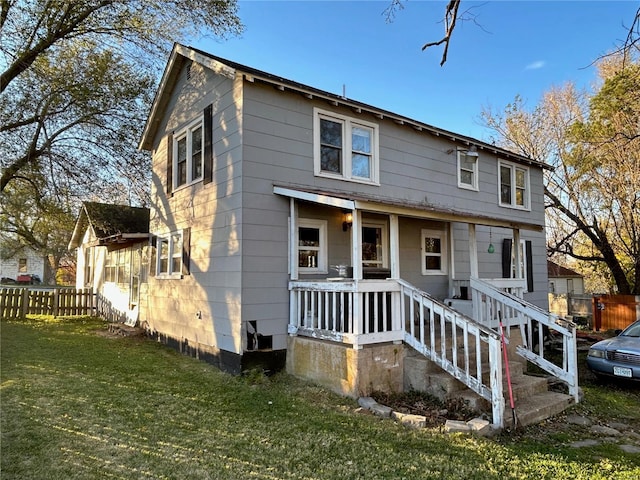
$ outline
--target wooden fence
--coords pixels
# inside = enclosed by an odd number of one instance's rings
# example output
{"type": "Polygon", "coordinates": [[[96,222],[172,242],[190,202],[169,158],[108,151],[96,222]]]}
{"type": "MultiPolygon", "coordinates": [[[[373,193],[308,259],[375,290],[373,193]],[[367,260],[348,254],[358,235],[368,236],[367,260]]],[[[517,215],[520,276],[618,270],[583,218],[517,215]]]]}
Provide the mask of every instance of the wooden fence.
{"type": "Polygon", "coordinates": [[[608,330],[623,329],[632,323],[637,319],[640,319],[640,296],[626,295],[598,295],[593,297],[593,308],[594,330],[608,330]]]}
{"type": "Polygon", "coordinates": [[[38,314],[60,316],[93,315],[95,311],[95,295],[92,289],[84,289],[62,288],[47,289],[39,288],[35,289],[27,287],[10,288],[2,287],[0,291],[0,318],[23,318],[29,314],[38,314]]]}

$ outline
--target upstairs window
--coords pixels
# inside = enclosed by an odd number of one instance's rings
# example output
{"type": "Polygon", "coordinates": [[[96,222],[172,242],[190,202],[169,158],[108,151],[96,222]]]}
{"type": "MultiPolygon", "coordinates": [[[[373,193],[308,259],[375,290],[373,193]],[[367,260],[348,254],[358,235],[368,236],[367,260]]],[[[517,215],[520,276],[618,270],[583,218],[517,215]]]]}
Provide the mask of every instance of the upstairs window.
{"type": "Polygon", "coordinates": [[[204,148],[203,123],[201,118],[180,132],[175,136],[173,156],[174,160],[174,187],[178,187],[189,184],[202,179],[204,158],[203,154],[204,148]]]}
{"type": "Polygon", "coordinates": [[[368,122],[357,120],[337,114],[314,109],[314,170],[316,175],[364,183],[378,183],[379,170],[378,147],[378,126],[368,122]]]}
{"type": "Polygon", "coordinates": [[[529,183],[529,172],[528,168],[524,167],[504,161],[499,161],[499,205],[521,209],[529,209],[529,194],[530,190],[529,183]]]}
{"type": "Polygon", "coordinates": [[[475,155],[471,154],[467,154],[468,152],[464,150],[457,150],[458,176],[458,187],[478,191],[478,156],[474,151],[475,155]]]}

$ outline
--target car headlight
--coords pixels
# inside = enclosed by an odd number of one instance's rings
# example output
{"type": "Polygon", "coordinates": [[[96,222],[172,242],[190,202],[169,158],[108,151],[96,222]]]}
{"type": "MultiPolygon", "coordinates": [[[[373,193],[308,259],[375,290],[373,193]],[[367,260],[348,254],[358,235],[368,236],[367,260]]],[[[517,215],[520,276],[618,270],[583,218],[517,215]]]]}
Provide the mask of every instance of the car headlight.
{"type": "Polygon", "coordinates": [[[590,348],[588,352],[588,356],[593,357],[600,358],[604,358],[605,356],[605,352],[602,350],[594,349],[590,348]]]}

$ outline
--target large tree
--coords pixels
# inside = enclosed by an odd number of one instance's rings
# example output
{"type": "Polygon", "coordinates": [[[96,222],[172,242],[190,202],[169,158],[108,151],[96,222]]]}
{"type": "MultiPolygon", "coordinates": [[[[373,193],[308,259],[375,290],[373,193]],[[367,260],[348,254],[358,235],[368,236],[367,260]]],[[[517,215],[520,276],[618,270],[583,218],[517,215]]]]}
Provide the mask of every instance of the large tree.
{"type": "MultiPolygon", "coordinates": [[[[219,37],[239,33],[242,29],[233,0],[0,0],[0,226],[3,248],[25,244],[45,253],[47,249],[57,251],[58,246],[50,243],[52,235],[33,236],[31,227],[60,226],[60,208],[67,208],[66,223],[77,212],[78,202],[86,199],[143,205],[147,202],[150,177],[149,156],[136,150],[160,72],[173,43],[197,36],[213,35],[219,37]]],[[[67,232],[73,225],[63,225],[67,232]]]]}
{"type": "Polygon", "coordinates": [[[528,110],[519,98],[501,114],[485,110],[483,114],[486,125],[496,132],[495,142],[537,160],[551,164],[554,168],[545,178],[545,194],[547,210],[548,246],[550,253],[570,257],[587,264],[605,265],[611,289],[622,294],[640,294],[640,129],[640,63],[627,53],[623,55],[607,57],[600,62],[599,69],[601,79],[598,90],[592,94],[577,91],[571,84],[548,91],[534,109],[528,110]]]}

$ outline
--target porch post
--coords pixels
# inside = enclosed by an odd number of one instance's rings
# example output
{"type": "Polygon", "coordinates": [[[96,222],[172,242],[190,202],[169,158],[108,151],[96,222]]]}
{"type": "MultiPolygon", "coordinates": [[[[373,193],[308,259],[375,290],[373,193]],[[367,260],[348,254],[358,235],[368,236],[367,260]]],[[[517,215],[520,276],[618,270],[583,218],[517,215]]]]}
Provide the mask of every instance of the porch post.
{"type": "Polygon", "coordinates": [[[351,296],[352,302],[352,307],[351,311],[353,322],[353,328],[354,340],[353,349],[359,349],[363,347],[358,344],[359,337],[363,332],[361,309],[361,296],[358,291],[358,281],[362,279],[362,275],[361,230],[361,214],[360,210],[354,209],[352,214],[353,218],[352,231],[352,250],[351,257],[353,269],[353,278],[355,282],[355,288],[351,296]]]}
{"type": "Polygon", "coordinates": [[[456,294],[454,282],[456,276],[455,267],[455,241],[453,237],[453,222],[447,222],[447,229],[446,233],[448,241],[448,246],[447,246],[449,254],[448,256],[449,260],[448,269],[449,273],[448,278],[448,282],[449,296],[454,298],[456,294]]]}
{"type": "Polygon", "coordinates": [[[289,271],[291,280],[298,280],[298,262],[296,253],[298,244],[297,209],[297,204],[295,199],[291,197],[290,200],[290,217],[289,222],[290,226],[289,237],[289,271]]]}
{"type": "Polygon", "coordinates": [[[478,255],[476,233],[476,225],[472,223],[468,224],[469,236],[470,272],[471,277],[479,278],[478,259],[478,255]]]}
{"type": "Polygon", "coordinates": [[[398,215],[394,214],[389,215],[390,227],[390,273],[392,279],[400,279],[399,239],[399,228],[398,215]]]}
{"type": "Polygon", "coordinates": [[[362,264],[361,241],[361,211],[353,209],[353,221],[351,230],[352,236],[352,244],[351,261],[353,268],[353,279],[358,280],[362,279],[362,264]]]}

